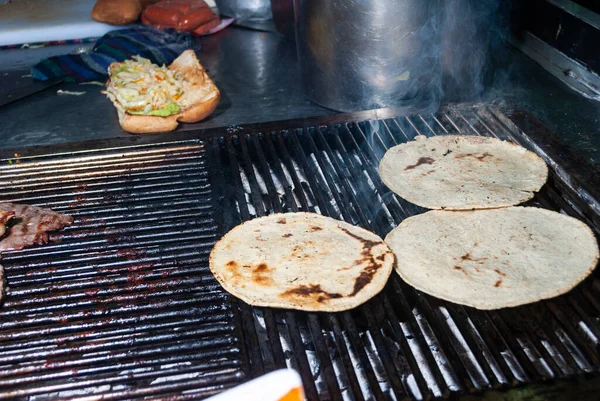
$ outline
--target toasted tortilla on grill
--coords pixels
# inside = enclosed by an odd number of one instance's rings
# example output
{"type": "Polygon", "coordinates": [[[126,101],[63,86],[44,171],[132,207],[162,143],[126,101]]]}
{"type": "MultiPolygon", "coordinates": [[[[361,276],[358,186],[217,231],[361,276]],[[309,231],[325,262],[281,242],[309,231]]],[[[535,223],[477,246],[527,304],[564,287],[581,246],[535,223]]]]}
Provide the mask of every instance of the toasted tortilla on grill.
{"type": "Polygon", "coordinates": [[[251,305],[314,311],[341,311],[353,308],[365,302],[381,291],[392,271],[394,256],[382,239],[371,232],[344,222],[312,213],[289,213],[272,215],[251,220],[232,229],[214,247],[210,256],[210,268],[215,277],[227,291],[251,305]]]}
{"type": "Polygon", "coordinates": [[[9,250],[19,250],[31,245],[37,244],[40,245],[48,242],[48,232],[61,229],[66,226],[71,225],[73,221],[72,217],[52,210],[47,208],[43,208],[27,205],[11,203],[0,203],[0,216],[3,213],[11,213],[16,223],[10,227],[8,235],[0,240],[0,253],[9,250]]]}
{"type": "Polygon", "coordinates": [[[464,210],[493,208],[512,206],[531,199],[547,180],[548,170],[545,161],[531,151],[512,143],[489,137],[448,135],[429,138],[420,136],[414,141],[389,148],[380,163],[379,173],[382,180],[392,191],[409,201],[423,207],[433,209],[464,210]]]}
{"type": "Polygon", "coordinates": [[[529,207],[510,207],[498,209],[467,211],[432,211],[406,219],[386,236],[385,240],[395,254],[397,259],[396,270],[406,283],[422,291],[439,298],[480,309],[495,309],[520,305],[557,296],[569,291],[591,273],[598,263],[598,244],[591,229],[581,221],[557,212],[529,207]]]}

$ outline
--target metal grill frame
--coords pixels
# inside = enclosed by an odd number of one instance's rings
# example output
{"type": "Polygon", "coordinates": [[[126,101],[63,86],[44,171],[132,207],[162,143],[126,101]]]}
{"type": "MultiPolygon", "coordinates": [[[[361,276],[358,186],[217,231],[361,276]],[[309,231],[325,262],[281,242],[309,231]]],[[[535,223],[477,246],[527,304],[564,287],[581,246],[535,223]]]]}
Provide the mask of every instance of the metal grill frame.
{"type": "MultiPolygon", "coordinates": [[[[245,372],[214,391],[280,367],[291,366],[301,371],[308,399],[418,399],[443,398],[462,392],[474,392],[492,388],[506,388],[531,382],[577,374],[598,374],[598,345],[586,340],[577,329],[578,320],[562,310],[574,310],[593,331],[592,336],[600,340],[600,328],[594,320],[600,315],[600,305],[593,298],[594,291],[600,292],[597,278],[587,280],[585,290],[576,290],[569,295],[518,309],[507,309],[487,314],[418,293],[395,276],[380,296],[353,311],[336,314],[305,313],[265,308],[253,308],[231,298],[243,358],[241,369],[245,372]]],[[[368,169],[372,179],[380,153],[404,130],[398,120],[399,110],[386,109],[365,112],[200,131],[181,131],[153,136],[140,136],[11,150],[0,150],[0,162],[22,162],[40,155],[68,158],[91,149],[109,153],[121,148],[131,150],[148,145],[167,146],[201,140],[206,149],[212,195],[213,218],[222,234],[242,220],[272,212],[315,209],[379,231],[386,225],[360,206],[369,204],[366,192],[355,191],[353,175],[368,169]],[[374,134],[365,132],[374,125],[388,130],[389,138],[369,143],[339,132],[374,134]],[[354,211],[332,208],[330,201],[341,205],[351,202],[354,211]],[[278,188],[271,177],[292,181],[278,188]],[[303,176],[293,173],[294,163],[298,164],[303,176]],[[309,188],[300,189],[304,178],[309,188]],[[330,158],[334,148],[339,158],[330,158]],[[245,185],[250,189],[245,193],[239,189],[245,185]],[[243,183],[239,171],[245,171],[243,183]],[[346,147],[354,148],[344,154],[346,147]],[[279,197],[276,188],[284,193],[279,197]]],[[[533,117],[521,110],[505,114],[494,108],[476,104],[444,107],[435,116],[399,118],[413,134],[432,128],[428,124],[447,116],[447,128],[459,133],[499,133],[541,155],[552,169],[552,184],[545,188],[541,206],[563,209],[585,221],[598,232],[600,228],[600,173],[575,154],[533,117]],[[479,114],[480,119],[471,121],[464,115],[479,114]]],[[[210,384],[192,381],[183,386],[165,387],[164,394],[183,399],[202,397],[210,393],[210,384]],[[205,393],[184,392],[195,387],[209,389],[205,393]]],[[[389,212],[397,224],[404,216],[422,212],[419,208],[395,197],[396,212],[389,212]]],[[[375,192],[393,197],[380,182],[374,182],[375,192]]],[[[135,395],[162,398],[160,394],[140,392],[135,395]]],[[[134,395],[126,391],[113,394],[114,398],[134,395]]]]}

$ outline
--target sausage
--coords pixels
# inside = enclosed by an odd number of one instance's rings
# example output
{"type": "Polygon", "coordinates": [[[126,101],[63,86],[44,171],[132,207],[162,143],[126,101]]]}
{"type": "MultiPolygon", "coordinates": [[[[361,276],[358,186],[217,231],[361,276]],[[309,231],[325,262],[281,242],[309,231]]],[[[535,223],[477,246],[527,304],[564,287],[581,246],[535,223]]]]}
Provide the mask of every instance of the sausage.
{"type": "Polygon", "coordinates": [[[173,28],[180,32],[188,32],[203,33],[215,27],[219,24],[219,17],[215,15],[204,1],[192,0],[173,0],[167,1],[165,0],[148,6],[142,13],[142,23],[159,29],[168,28],[173,28]]]}

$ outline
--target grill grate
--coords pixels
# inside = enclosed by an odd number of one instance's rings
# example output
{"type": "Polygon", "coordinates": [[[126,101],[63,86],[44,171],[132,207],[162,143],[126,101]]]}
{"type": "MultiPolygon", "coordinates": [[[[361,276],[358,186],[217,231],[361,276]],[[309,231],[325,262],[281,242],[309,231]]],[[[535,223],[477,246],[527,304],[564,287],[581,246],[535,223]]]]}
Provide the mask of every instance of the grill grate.
{"type": "MultiPolygon", "coordinates": [[[[225,232],[242,221],[275,212],[308,211],[329,215],[372,230],[382,237],[406,217],[424,211],[391,193],[381,182],[375,168],[387,148],[422,135],[460,134],[497,136],[543,153],[542,149],[495,108],[446,108],[434,116],[418,116],[315,125],[300,129],[290,124],[270,124],[253,131],[232,128],[230,133],[208,136],[204,141],[190,140],[34,156],[0,168],[1,199],[46,206],[75,215],[76,224],[55,236],[56,243],[4,255],[3,260],[10,286],[5,304],[0,309],[0,398],[18,397],[40,399],[78,396],[85,399],[161,398],[198,399],[268,371],[287,366],[299,370],[309,400],[424,399],[446,397],[457,392],[471,392],[599,371],[600,283],[594,275],[565,296],[523,307],[487,312],[445,302],[415,291],[394,274],[383,292],[364,305],[349,312],[322,314],[249,307],[224,293],[209,272],[207,258],[214,243],[225,232]]],[[[563,169],[548,160],[554,172],[542,193],[529,204],[565,212],[584,220],[598,232],[600,221],[594,199],[577,189],[563,169]]]]}
{"type": "Polygon", "coordinates": [[[76,156],[70,155],[41,157],[0,168],[3,198],[38,205],[46,205],[74,216],[75,224],[54,237],[57,243],[3,255],[3,261],[10,288],[0,314],[0,398],[19,397],[37,399],[102,394],[105,399],[178,393],[186,389],[203,389],[197,395],[207,395],[237,383],[244,377],[239,331],[236,327],[230,302],[207,269],[207,257],[218,235],[214,221],[204,146],[196,141],[182,144],[152,145],[130,149],[82,152],[76,156]]]}

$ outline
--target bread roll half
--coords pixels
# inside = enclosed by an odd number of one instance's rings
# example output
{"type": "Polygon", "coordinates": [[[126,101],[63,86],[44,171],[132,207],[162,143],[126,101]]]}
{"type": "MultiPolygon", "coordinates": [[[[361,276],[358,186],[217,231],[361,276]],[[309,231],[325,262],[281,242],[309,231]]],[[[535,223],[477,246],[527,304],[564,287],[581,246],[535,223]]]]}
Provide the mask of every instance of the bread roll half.
{"type": "Polygon", "coordinates": [[[193,50],[186,50],[176,59],[172,63],[168,68],[179,81],[179,85],[183,90],[182,96],[176,100],[180,111],[175,114],[164,116],[159,116],[143,114],[133,114],[129,112],[120,99],[110,87],[114,88],[114,74],[110,71],[116,71],[121,63],[112,63],[109,69],[110,77],[107,83],[107,95],[117,109],[120,126],[127,132],[140,134],[147,133],[155,133],[172,131],[178,126],[179,122],[190,123],[201,121],[212,113],[216,108],[220,99],[220,92],[201,65],[193,50]]]}

